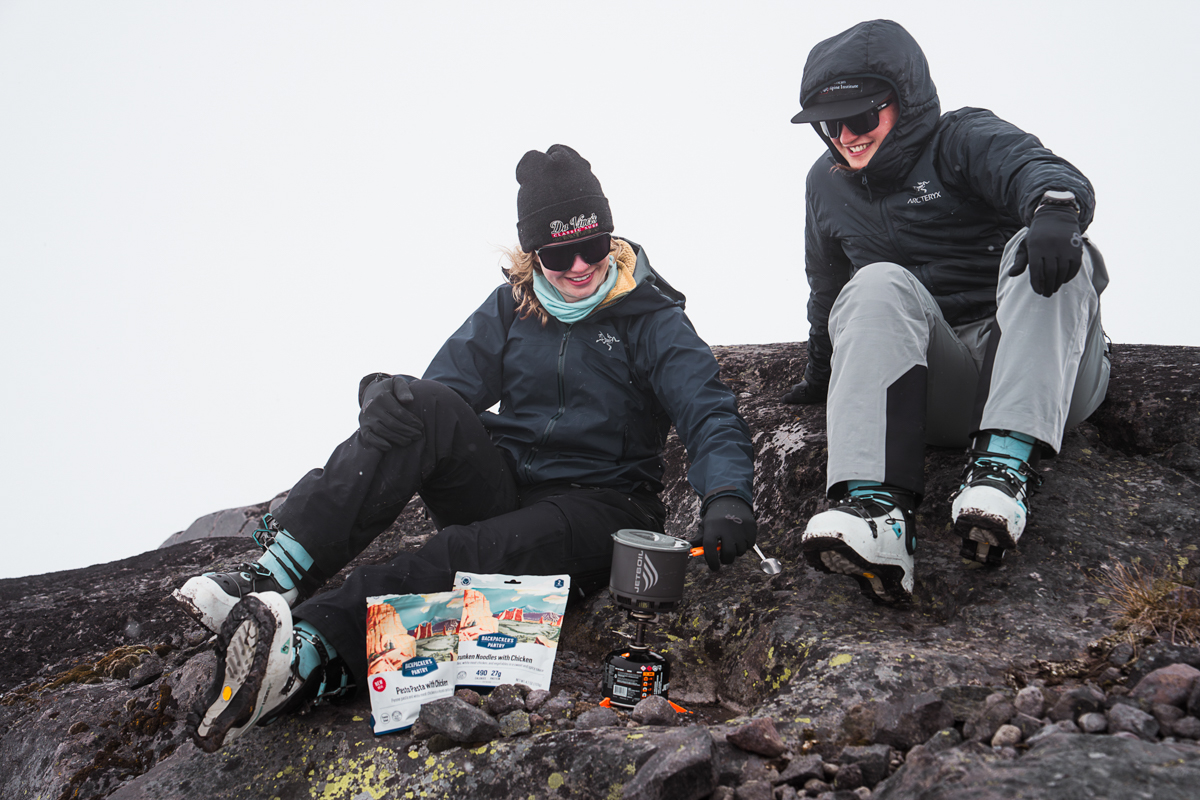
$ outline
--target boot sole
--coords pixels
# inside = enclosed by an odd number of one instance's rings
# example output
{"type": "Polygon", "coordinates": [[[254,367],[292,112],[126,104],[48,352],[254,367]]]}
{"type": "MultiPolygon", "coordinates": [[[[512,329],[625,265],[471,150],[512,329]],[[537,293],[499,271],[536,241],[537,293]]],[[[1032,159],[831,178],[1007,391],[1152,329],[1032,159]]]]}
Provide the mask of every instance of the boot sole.
{"type": "Polygon", "coordinates": [[[188,732],[201,750],[214,752],[252,726],[263,713],[257,704],[267,671],[268,661],[276,644],[277,622],[269,607],[255,596],[249,596],[233,609],[219,631],[216,644],[217,668],[209,690],[188,715],[188,732]]]}
{"type": "Polygon", "coordinates": [[[811,538],[803,542],[802,550],[807,561],[813,568],[825,573],[845,575],[855,579],[862,593],[873,602],[893,606],[911,604],[911,594],[904,589],[902,583],[904,570],[899,566],[873,564],[867,561],[852,548],[835,538],[811,538]]]}
{"type": "Polygon", "coordinates": [[[963,509],[954,525],[954,531],[962,541],[960,555],[964,558],[986,565],[995,566],[1000,564],[1007,550],[1017,547],[1009,533],[1007,522],[1002,518],[981,513],[973,509],[963,509]]]}

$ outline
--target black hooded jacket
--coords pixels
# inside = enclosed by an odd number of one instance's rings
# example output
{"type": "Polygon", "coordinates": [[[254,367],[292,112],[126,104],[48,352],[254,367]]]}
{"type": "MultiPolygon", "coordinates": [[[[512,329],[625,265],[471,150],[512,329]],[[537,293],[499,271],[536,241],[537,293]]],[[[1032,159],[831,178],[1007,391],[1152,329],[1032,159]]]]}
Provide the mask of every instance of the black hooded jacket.
{"type": "Polygon", "coordinates": [[[909,33],[894,21],[878,20],[862,23],[813,47],[804,69],[801,102],[806,108],[819,91],[841,77],[881,78],[893,87],[899,111],[897,121],[865,168],[852,172],[829,139],[814,125],[830,151],[812,166],[806,184],[805,260],[809,286],[809,363],[804,377],[813,385],[828,384],[832,347],[828,329],[829,309],[856,269],[877,262],[894,262],[912,271],[935,298],[948,323],[956,325],[988,317],[995,312],[999,265],[1006,242],[1028,222],[1046,190],[1072,191],[1080,206],[1080,227],[1085,231],[1093,216],[1094,194],[1090,182],[1073,166],[1044,147],[1038,139],[980,108],[966,108],[940,115],[939,99],[923,52],[909,33]]]}

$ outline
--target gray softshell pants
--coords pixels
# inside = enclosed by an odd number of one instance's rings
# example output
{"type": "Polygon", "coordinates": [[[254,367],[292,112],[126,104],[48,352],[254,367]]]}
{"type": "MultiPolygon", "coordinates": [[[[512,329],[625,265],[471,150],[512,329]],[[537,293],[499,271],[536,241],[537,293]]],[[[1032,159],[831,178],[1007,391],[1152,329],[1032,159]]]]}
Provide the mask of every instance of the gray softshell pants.
{"type": "Polygon", "coordinates": [[[1109,379],[1109,360],[1100,318],[1099,296],[1109,281],[1101,255],[1089,242],[1084,248],[1081,271],[1048,299],[1033,292],[1028,272],[1008,277],[1024,228],[1008,242],[1000,263],[996,315],[955,327],[948,324],[931,294],[910,271],[889,262],[874,263],[858,270],[839,295],[831,310],[829,328],[833,344],[832,373],[827,406],[829,492],[836,497],[848,480],[878,481],[924,495],[924,445],[966,447],[973,433],[987,429],[1012,430],[1032,436],[1057,454],[1065,430],[1088,417],[1104,399],[1109,379]]]}

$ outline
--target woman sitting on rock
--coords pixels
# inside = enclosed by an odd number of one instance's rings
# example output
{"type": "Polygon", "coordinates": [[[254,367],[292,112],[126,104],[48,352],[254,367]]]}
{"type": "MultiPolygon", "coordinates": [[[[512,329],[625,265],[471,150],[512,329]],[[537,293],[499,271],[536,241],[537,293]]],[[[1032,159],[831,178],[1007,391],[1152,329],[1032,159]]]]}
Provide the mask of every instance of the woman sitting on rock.
{"type": "Polygon", "coordinates": [[[366,597],[450,590],[456,571],[509,574],[570,574],[574,587],[586,592],[607,584],[615,532],[623,528],[662,531],[667,512],[660,500],[663,445],[672,423],[690,455],[689,479],[701,497],[700,528],[710,569],[730,563],[756,541],[752,491],[753,449],[734,397],[718,376],[718,363],[684,314],[684,298],[654,271],[642,246],[615,236],[609,204],[587,161],[569,147],[554,144],[547,152],[528,151],[517,166],[519,250],[512,251],[508,277],[445,343],[421,379],[376,373],[361,383],[359,429],[335,450],[325,466],[304,476],[256,534],[265,554],[234,573],[209,573],[189,580],[174,596],[217,636],[218,665],[213,686],[190,718],[194,739],[210,752],[250,728],[321,697],[366,685],[366,597]],[[399,553],[386,565],[359,567],[338,590],[311,595],[394,522],[414,494],[420,494],[439,531],[418,551],[399,553]]]}
{"type": "MultiPolygon", "coordinates": [[[[816,44],[805,63],[797,123],[811,123],[828,150],[809,171],[806,190],[805,264],[810,287],[808,361],[803,380],[782,399],[790,403],[827,403],[828,491],[835,507],[811,518],[802,536],[802,549],[813,568],[856,578],[867,597],[884,602],[907,602],[913,590],[914,512],[924,493],[924,446],[971,446],[961,485],[953,497],[952,514],[964,558],[996,565],[1006,549],[1015,547],[1026,526],[1030,488],[1040,483],[1037,461],[1058,451],[1065,429],[1086,418],[1104,400],[1109,372],[1098,298],[1108,281],[1101,256],[1082,235],[1093,217],[1094,192],[1087,178],[1031,135],[980,108],[964,108],[943,115],[925,56],[908,32],[894,22],[876,19],[816,44]]],[[[1053,94],[1070,79],[1048,73],[1034,91],[1053,94]]]]}

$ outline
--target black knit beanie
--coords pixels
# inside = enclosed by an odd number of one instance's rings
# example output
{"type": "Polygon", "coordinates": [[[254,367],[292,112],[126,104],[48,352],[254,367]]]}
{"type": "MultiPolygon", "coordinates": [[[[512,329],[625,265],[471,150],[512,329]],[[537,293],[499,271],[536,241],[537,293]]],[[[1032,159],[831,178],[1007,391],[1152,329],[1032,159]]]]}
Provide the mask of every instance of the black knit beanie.
{"type": "Polygon", "coordinates": [[[532,149],[523,156],[516,168],[516,177],[520,186],[517,199],[519,243],[523,251],[530,252],[547,245],[579,239],[614,230],[609,204],[596,177],[592,174],[589,162],[568,146],[555,143],[544,153],[532,149]]]}

